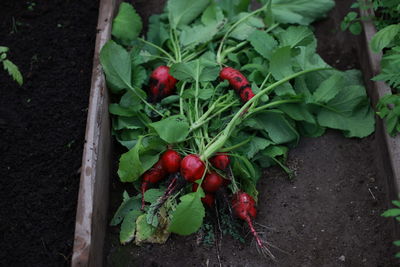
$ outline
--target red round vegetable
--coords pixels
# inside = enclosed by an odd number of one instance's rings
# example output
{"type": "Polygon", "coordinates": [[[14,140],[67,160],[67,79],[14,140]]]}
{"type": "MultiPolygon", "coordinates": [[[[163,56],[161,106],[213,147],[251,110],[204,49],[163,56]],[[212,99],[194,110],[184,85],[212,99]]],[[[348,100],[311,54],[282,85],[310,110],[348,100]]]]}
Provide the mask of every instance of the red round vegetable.
{"type": "Polygon", "coordinates": [[[202,162],[199,156],[194,154],[190,154],[185,157],[181,162],[181,166],[180,171],[181,169],[181,174],[184,178],[186,180],[190,182],[193,182],[199,179],[201,179],[205,171],[205,165],[203,161],[202,162]]]}
{"type": "Polygon", "coordinates": [[[209,206],[210,208],[213,207],[215,201],[215,197],[214,194],[208,193],[207,194],[206,192],[205,197],[201,198],[201,201],[205,204],[209,206]]]}
{"type": "Polygon", "coordinates": [[[150,87],[149,91],[151,99],[151,101],[156,102],[174,93],[175,89],[175,85],[177,81],[174,77],[169,74],[169,67],[167,66],[162,66],[164,65],[157,67],[151,74],[149,81],[149,87],[150,87]]]}
{"type": "Polygon", "coordinates": [[[266,253],[273,258],[274,257],[267,247],[263,243],[261,239],[258,235],[255,229],[254,229],[252,220],[256,217],[257,213],[256,206],[255,208],[256,203],[252,197],[248,194],[242,191],[239,191],[233,195],[232,204],[232,208],[236,215],[241,219],[247,222],[251,232],[256,240],[258,245],[262,251],[266,253]]]}
{"type": "Polygon", "coordinates": [[[170,173],[174,173],[179,171],[181,162],[181,158],[179,154],[175,150],[169,149],[166,151],[165,151],[161,157],[161,160],[163,168],[166,172],[170,173]]]}
{"type": "Polygon", "coordinates": [[[215,156],[214,156],[209,160],[212,165],[216,168],[220,169],[221,170],[226,170],[230,163],[230,159],[228,155],[227,154],[218,152],[215,156]]]}
{"type": "Polygon", "coordinates": [[[224,179],[219,175],[215,172],[211,172],[206,175],[202,183],[202,187],[206,192],[211,193],[215,192],[223,185],[224,179]]]}
{"type": "Polygon", "coordinates": [[[242,101],[246,102],[251,99],[255,95],[252,91],[251,87],[248,81],[244,75],[239,71],[233,68],[229,67],[224,67],[220,72],[220,76],[219,74],[220,79],[224,80],[228,80],[228,81],[230,85],[239,95],[242,100],[242,101]]]}
{"type": "Polygon", "coordinates": [[[153,167],[146,171],[142,176],[141,192],[142,194],[142,208],[143,210],[145,204],[144,197],[145,192],[149,189],[150,185],[156,183],[160,181],[166,176],[167,172],[164,170],[163,165],[161,160],[159,160],[153,167]]]}
{"type": "Polygon", "coordinates": [[[232,204],[233,209],[235,214],[241,219],[247,222],[251,232],[255,238],[258,246],[260,247],[262,252],[267,253],[271,258],[275,258],[267,247],[266,247],[256,231],[253,226],[252,221],[256,216],[257,212],[254,199],[248,194],[242,191],[239,191],[233,195],[232,204]]]}

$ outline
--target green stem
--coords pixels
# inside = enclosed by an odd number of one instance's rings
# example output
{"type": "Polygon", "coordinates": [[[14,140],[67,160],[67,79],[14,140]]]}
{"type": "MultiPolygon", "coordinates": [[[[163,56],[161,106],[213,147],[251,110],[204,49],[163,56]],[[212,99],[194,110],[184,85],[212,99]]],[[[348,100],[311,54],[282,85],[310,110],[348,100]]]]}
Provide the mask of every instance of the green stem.
{"type": "Polygon", "coordinates": [[[252,140],[252,138],[249,138],[237,144],[230,147],[223,148],[218,151],[220,152],[229,152],[242,146],[246,144],[252,140]]]}
{"type": "Polygon", "coordinates": [[[220,65],[222,61],[221,55],[222,49],[225,41],[231,32],[240,24],[249,18],[262,11],[267,8],[267,4],[265,5],[259,9],[256,10],[252,12],[240,19],[230,27],[223,37],[221,41],[220,45],[218,49],[217,56],[217,61],[220,65]]]}
{"type": "Polygon", "coordinates": [[[278,100],[274,102],[270,103],[267,104],[256,108],[250,111],[246,114],[246,117],[248,117],[255,113],[266,109],[269,108],[283,104],[290,103],[296,103],[301,102],[304,100],[302,99],[287,99],[285,100],[278,100]]]}
{"type": "Polygon", "coordinates": [[[176,63],[175,59],[166,51],[160,47],[156,45],[141,38],[137,38],[144,43],[149,45],[155,48],[161,52],[169,58],[172,62],[176,63]]]}
{"type": "Polygon", "coordinates": [[[180,62],[182,61],[182,58],[180,46],[177,34],[175,29],[173,29],[173,32],[174,40],[177,50],[177,54],[178,56],[177,61],[180,62]]]}
{"type": "Polygon", "coordinates": [[[172,28],[170,28],[170,35],[169,33],[170,37],[170,40],[172,44],[173,51],[175,56],[175,61],[178,62],[179,62],[179,60],[178,49],[175,41],[175,37],[174,37],[172,28]]]}
{"type": "Polygon", "coordinates": [[[249,42],[247,41],[242,41],[242,42],[233,47],[227,49],[222,52],[220,57],[220,61],[222,62],[226,55],[230,53],[232,53],[246,45],[249,42]]]}
{"type": "Polygon", "coordinates": [[[219,110],[210,116],[208,116],[211,113],[206,114],[208,111],[195,122],[194,122],[190,128],[189,132],[190,132],[200,127],[211,120],[212,119],[216,116],[228,109],[232,106],[236,104],[237,103],[232,103],[219,110]],[[204,115],[208,114],[205,117],[204,115]]]}
{"type": "Polygon", "coordinates": [[[185,85],[186,85],[186,82],[183,82],[183,83],[180,90],[179,95],[179,103],[180,113],[183,117],[184,116],[183,103],[183,99],[182,97],[185,85]]]}
{"type": "Polygon", "coordinates": [[[257,101],[263,95],[268,93],[273,90],[277,87],[287,82],[292,79],[305,74],[308,73],[323,70],[330,70],[333,68],[316,68],[314,69],[306,70],[298,72],[272,84],[258,93],[251,99],[245,103],[239,111],[237,111],[235,115],[228,124],[219,137],[207,146],[204,152],[201,156],[201,158],[203,161],[207,159],[216,152],[220,150],[228,139],[233,131],[236,125],[243,119],[243,115],[253,103],[257,101]]]}

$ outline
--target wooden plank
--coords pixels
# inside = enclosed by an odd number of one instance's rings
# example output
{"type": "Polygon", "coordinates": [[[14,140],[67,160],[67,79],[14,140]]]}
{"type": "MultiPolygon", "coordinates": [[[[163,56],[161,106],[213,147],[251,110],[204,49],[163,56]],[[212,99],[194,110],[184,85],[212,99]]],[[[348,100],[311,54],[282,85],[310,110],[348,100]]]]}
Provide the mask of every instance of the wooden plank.
{"type": "Polygon", "coordinates": [[[72,261],[71,266],[103,266],[103,255],[104,239],[105,235],[108,203],[110,170],[111,164],[111,147],[110,120],[108,110],[109,97],[105,82],[105,78],[100,65],[99,54],[102,47],[111,37],[111,22],[120,0],[101,0],[100,3],[95,48],[89,104],[86,127],[85,144],[83,153],[76,219],[74,243],[72,261]]]}
{"type": "MultiPolygon", "coordinates": [[[[377,121],[376,134],[378,138],[378,151],[379,149],[378,161],[380,160],[381,169],[383,169],[388,180],[389,200],[393,200],[398,198],[400,191],[400,134],[392,138],[387,132],[385,122],[378,118],[377,121]]],[[[371,78],[380,73],[380,64],[382,56],[382,53],[373,53],[369,48],[370,41],[377,31],[372,21],[370,20],[362,20],[363,28],[364,29],[363,34],[360,39],[360,61],[369,95],[374,106],[375,106],[380,98],[387,94],[391,94],[391,88],[383,82],[379,81],[371,81],[371,78]]],[[[359,9],[361,17],[373,17],[374,15],[372,10],[359,9]]],[[[397,229],[399,235],[400,233],[400,229],[397,229]]]]}

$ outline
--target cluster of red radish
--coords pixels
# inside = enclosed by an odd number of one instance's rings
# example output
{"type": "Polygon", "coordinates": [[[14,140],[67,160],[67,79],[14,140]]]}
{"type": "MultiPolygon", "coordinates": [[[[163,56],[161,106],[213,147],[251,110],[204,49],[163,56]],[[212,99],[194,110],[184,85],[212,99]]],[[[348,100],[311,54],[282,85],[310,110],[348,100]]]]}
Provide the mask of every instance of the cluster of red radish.
{"type": "MultiPolygon", "coordinates": [[[[215,193],[223,186],[229,184],[230,180],[224,178],[215,171],[210,171],[205,174],[206,166],[199,156],[194,154],[189,154],[182,159],[178,152],[170,149],[163,153],[158,162],[149,170],[142,175],[142,209],[144,206],[144,194],[151,184],[154,184],[162,180],[167,174],[171,174],[179,172],[187,182],[193,183],[192,188],[193,192],[197,191],[199,184],[195,182],[203,178],[201,186],[205,192],[205,197],[202,198],[202,202],[211,208],[215,202],[215,193]]],[[[263,244],[253,226],[252,221],[256,216],[257,213],[255,200],[247,193],[240,190],[233,194],[231,203],[233,210],[237,217],[242,220],[246,221],[260,248],[265,249],[263,244]]],[[[169,74],[169,68],[166,66],[158,66],[152,73],[150,77],[149,92],[152,101],[155,102],[174,93],[177,80],[169,74]]],[[[230,67],[224,67],[220,72],[219,76],[221,80],[228,80],[231,88],[235,90],[244,103],[255,96],[246,77],[237,70],[230,67]]],[[[230,162],[229,156],[223,153],[218,153],[209,159],[209,163],[215,168],[225,172],[229,166],[230,162]]]]}

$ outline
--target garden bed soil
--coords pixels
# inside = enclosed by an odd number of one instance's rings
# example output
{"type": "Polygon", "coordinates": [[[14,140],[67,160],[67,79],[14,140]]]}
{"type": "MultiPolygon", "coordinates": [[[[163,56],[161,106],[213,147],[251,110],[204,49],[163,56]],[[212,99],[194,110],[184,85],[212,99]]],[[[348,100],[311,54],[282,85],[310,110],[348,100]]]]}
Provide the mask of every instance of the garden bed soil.
{"type": "Polygon", "coordinates": [[[1,177],[0,182],[1,193],[0,202],[0,263],[5,266],[61,266],[70,264],[72,250],[81,158],[84,141],[85,125],[90,85],[98,8],[98,1],[88,0],[54,0],[50,1],[2,0],[0,4],[0,45],[10,47],[9,59],[19,66],[24,78],[24,85],[20,87],[1,68],[0,73],[1,88],[0,103],[0,166],[1,177]]]}
{"type": "MultiPolygon", "coordinates": [[[[290,151],[288,165],[296,172],[295,180],[290,180],[277,166],[266,171],[258,187],[260,191],[257,222],[257,228],[264,233],[262,237],[286,252],[271,248],[277,258],[276,262],[264,258],[257,252],[254,240],[248,235],[244,244],[225,236],[222,240],[218,253],[215,244],[208,247],[198,243],[198,236],[194,235],[185,237],[173,235],[164,245],[155,245],[149,244],[138,247],[132,244],[124,246],[119,245],[118,238],[119,227],[109,227],[106,240],[107,266],[397,266],[398,262],[394,261],[393,232],[390,220],[384,218],[379,215],[387,208],[387,182],[384,173],[379,167],[376,148],[379,143],[375,135],[362,139],[346,139],[338,131],[329,131],[321,138],[302,138],[297,148],[290,151]]],[[[337,5],[331,12],[328,19],[314,24],[317,37],[319,41],[318,50],[322,57],[331,65],[342,70],[359,67],[355,37],[339,31],[340,20],[349,9],[350,1],[336,1],[337,5]]],[[[121,201],[122,191],[125,189],[116,176],[111,179],[111,190],[110,219],[121,201]]],[[[158,5],[158,9],[152,9],[143,1],[136,1],[136,7],[142,15],[144,10],[160,11],[162,4],[158,5]]],[[[248,233],[248,229],[244,225],[243,232],[248,233]]],[[[116,155],[114,159],[116,167],[118,158],[116,155]]]]}

